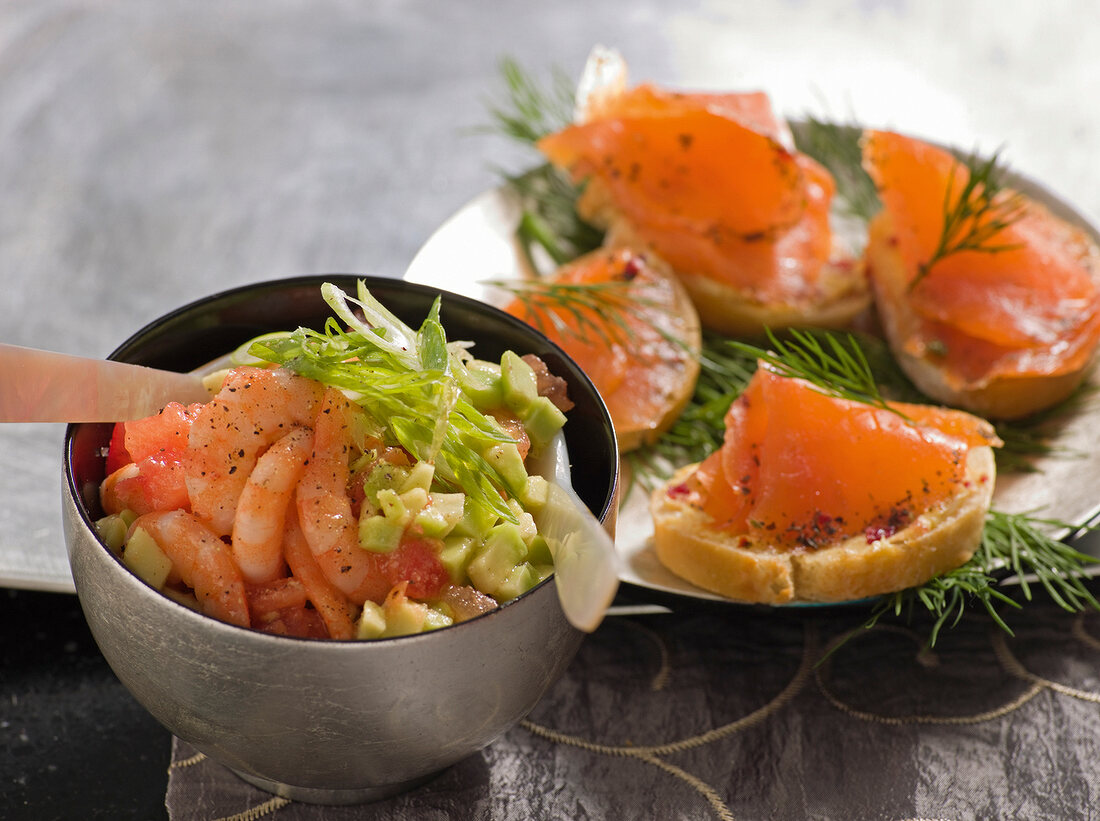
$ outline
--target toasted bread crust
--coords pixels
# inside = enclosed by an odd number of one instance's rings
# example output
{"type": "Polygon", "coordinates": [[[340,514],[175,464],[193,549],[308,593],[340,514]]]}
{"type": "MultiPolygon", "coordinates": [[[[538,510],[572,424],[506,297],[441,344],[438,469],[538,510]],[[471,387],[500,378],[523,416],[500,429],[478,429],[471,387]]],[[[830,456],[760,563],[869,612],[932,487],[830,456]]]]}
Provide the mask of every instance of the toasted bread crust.
{"type": "MultiPolygon", "coordinates": [[[[827,262],[819,276],[819,295],[794,302],[762,302],[755,296],[732,285],[694,271],[674,269],[694,305],[703,327],[725,335],[758,337],[764,335],[766,329],[797,328],[844,328],[869,307],[872,300],[863,260],[843,251],[839,244],[834,255],[839,262],[827,262]]],[[[599,179],[591,179],[577,204],[579,214],[606,230],[606,245],[645,248],[647,244],[630,223],[621,217],[599,179]]]]}
{"type": "Polygon", "coordinates": [[[704,589],[742,602],[777,604],[793,602],[842,602],[884,594],[919,585],[966,562],[978,548],[996,477],[992,447],[980,446],[969,450],[965,480],[953,496],[919,515],[909,526],[886,538],[870,541],[862,534],[815,550],[781,548],[743,535],[732,535],[712,528],[710,518],[668,489],[680,486],[698,466],[683,467],[667,483],[652,492],[651,507],[655,525],[654,546],[658,558],[671,572],[704,589]]]}
{"type": "Polygon", "coordinates": [[[881,212],[870,223],[866,258],[876,307],[886,339],[899,365],[912,382],[927,396],[941,403],[964,409],[984,417],[1007,420],[1022,418],[1057,404],[1071,395],[1088,376],[1095,362],[1095,355],[1078,368],[1055,374],[1006,374],[969,384],[959,384],[957,380],[952,380],[933,355],[918,356],[906,349],[906,343],[918,334],[920,319],[906,308],[905,295],[895,291],[906,280],[903,258],[891,238],[893,227],[888,213],[881,212]]]}

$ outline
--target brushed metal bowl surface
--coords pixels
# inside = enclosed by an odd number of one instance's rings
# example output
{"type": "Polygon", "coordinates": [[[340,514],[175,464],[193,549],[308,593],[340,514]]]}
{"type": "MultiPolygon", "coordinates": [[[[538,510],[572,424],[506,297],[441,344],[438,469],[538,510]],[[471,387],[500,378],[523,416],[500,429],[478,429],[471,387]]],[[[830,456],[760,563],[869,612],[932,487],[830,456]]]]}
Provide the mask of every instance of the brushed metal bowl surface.
{"type": "MultiPolygon", "coordinates": [[[[584,635],[565,621],[552,579],[496,610],[463,623],[425,634],[368,642],[319,641],[273,636],[222,623],[169,600],[134,576],[96,537],[93,522],[102,514],[97,497],[111,425],[81,424],[68,427],[64,447],[63,523],[76,590],[93,635],[116,676],[165,728],[255,785],[288,798],[315,803],[346,804],[377,799],[409,789],[490,744],[529,712],[571,661],[584,635]]],[[[433,288],[384,278],[331,275],[278,280],[231,290],[182,307],[141,329],[111,355],[113,359],[178,370],[195,369],[258,334],[303,326],[319,328],[331,313],[319,295],[321,282],[331,281],[353,294],[357,279],[364,279],[374,295],[411,326],[417,327],[437,295],[442,297],[441,316],[450,340],[471,339],[481,358],[498,357],[505,349],[538,354],[567,382],[574,403],[566,429],[576,491],[601,521],[613,528],[617,500],[618,454],[610,417],[592,384],[561,350],[525,324],[487,305],[433,288]]]]}

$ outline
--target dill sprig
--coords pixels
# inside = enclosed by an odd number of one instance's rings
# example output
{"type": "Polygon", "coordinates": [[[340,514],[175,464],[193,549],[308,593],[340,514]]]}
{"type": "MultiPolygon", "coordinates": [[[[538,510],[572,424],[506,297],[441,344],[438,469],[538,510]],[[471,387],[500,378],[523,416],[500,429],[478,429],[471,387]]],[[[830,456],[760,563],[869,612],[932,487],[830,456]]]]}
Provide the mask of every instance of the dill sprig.
{"type": "Polygon", "coordinates": [[[557,267],[603,245],[604,232],[581,218],[577,212],[576,204],[581,191],[562,171],[546,162],[519,175],[505,177],[506,183],[520,199],[521,212],[516,234],[532,270],[539,271],[533,249],[542,248],[557,267]]]}
{"type": "MultiPolygon", "coordinates": [[[[505,184],[520,197],[521,215],[517,229],[517,237],[532,269],[539,270],[535,257],[535,249],[543,249],[555,265],[560,265],[602,245],[604,232],[577,216],[576,202],[582,190],[565,173],[545,161],[520,174],[504,174],[505,184]]],[[[548,88],[540,84],[513,59],[507,58],[500,63],[505,92],[503,101],[488,108],[492,124],[487,129],[532,148],[540,138],[565,128],[572,120],[575,96],[572,83],[563,72],[555,70],[548,88]]]]}
{"type": "Polygon", "coordinates": [[[1001,604],[1020,609],[1022,604],[999,589],[1000,580],[1011,574],[1019,579],[1021,596],[1026,601],[1032,601],[1031,578],[1044,589],[1053,601],[1068,612],[1082,612],[1087,606],[1100,611],[1100,604],[1086,585],[1086,568],[1099,561],[1053,536],[1051,532],[1080,530],[1078,526],[1054,519],[1035,517],[1030,513],[1007,513],[991,509],[987,514],[979,548],[967,563],[924,584],[882,597],[863,626],[869,630],[887,613],[910,618],[914,612],[926,611],[933,619],[927,643],[933,647],[942,630],[954,626],[972,604],[979,603],[998,626],[1011,635],[1012,631],[997,608],[1001,604]]]}
{"type": "Polygon", "coordinates": [[[834,370],[846,374],[850,388],[847,397],[865,401],[872,396],[885,403],[884,396],[901,401],[920,401],[920,395],[903,374],[882,340],[852,331],[842,336],[826,330],[789,330],[781,337],[769,332],[772,348],[767,350],[711,332],[704,332],[698,381],[692,398],[676,422],[655,442],[628,454],[634,477],[644,486],[650,488],[669,476],[676,467],[701,460],[722,446],[725,432],[725,416],[730,406],[747,385],[761,358],[785,374],[806,378],[809,374],[831,395],[837,395],[831,388],[834,370]]]}
{"type": "Polygon", "coordinates": [[[1025,198],[1018,192],[1006,190],[1003,185],[1004,169],[998,164],[1000,152],[996,152],[984,161],[974,154],[954,163],[949,174],[943,202],[943,225],[937,245],[928,260],[921,263],[916,276],[908,283],[910,291],[922,281],[937,262],[951,255],[965,251],[993,254],[1017,248],[1017,243],[996,243],[996,238],[1007,228],[1023,216],[1027,207],[1025,198]],[[956,196],[955,181],[961,166],[968,171],[967,180],[956,196]]]}
{"type": "Polygon", "coordinates": [[[845,213],[868,222],[881,206],[874,183],[863,167],[860,141],[863,130],[861,126],[824,121],[809,115],[802,121],[790,124],[797,149],[823,165],[835,180],[838,204],[845,213]]]}
{"type": "Polygon", "coordinates": [[[833,333],[814,333],[797,329],[789,329],[790,340],[781,339],[768,328],[767,337],[770,347],[765,349],[740,341],[733,342],[734,346],[766,363],[783,377],[803,379],[828,396],[865,403],[886,410],[894,410],[880,392],[876,379],[864,351],[853,335],[848,334],[843,340],[833,333]]]}
{"type": "Polygon", "coordinates": [[[528,279],[524,280],[491,280],[485,283],[514,294],[528,309],[526,320],[539,331],[552,337],[576,339],[587,344],[597,340],[608,347],[626,345],[636,336],[631,320],[653,329],[665,338],[678,344],[683,344],[658,326],[645,310],[668,310],[652,300],[631,293],[631,282],[627,280],[573,283],[556,281],[528,279]],[[572,318],[572,324],[566,321],[566,316],[572,318]]]}
{"type": "Polygon", "coordinates": [[[505,86],[505,98],[503,102],[489,107],[489,113],[494,123],[493,130],[520,142],[532,145],[544,136],[564,128],[572,119],[575,102],[574,85],[568,76],[559,69],[554,69],[549,88],[539,83],[519,65],[515,58],[505,57],[500,64],[501,75],[505,86]]]}

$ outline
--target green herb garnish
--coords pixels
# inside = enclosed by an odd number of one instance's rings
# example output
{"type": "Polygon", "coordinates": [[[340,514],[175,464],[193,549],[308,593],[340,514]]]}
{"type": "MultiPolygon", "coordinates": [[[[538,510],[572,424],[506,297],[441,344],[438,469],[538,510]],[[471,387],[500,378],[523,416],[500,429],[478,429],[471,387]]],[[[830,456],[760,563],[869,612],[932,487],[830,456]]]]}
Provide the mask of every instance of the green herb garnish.
{"type": "Polygon", "coordinates": [[[1055,519],[1038,518],[1026,513],[1011,514],[990,510],[987,514],[980,545],[974,556],[962,566],[918,586],[883,597],[876,605],[864,627],[870,629],[886,614],[911,616],[914,611],[924,610],[934,618],[927,645],[933,646],[942,630],[957,623],[967,608],[976,601],[982,605],[995,623],[1011,635],[1011,630],[998,611],[998,604],[1020,609],[1021,604],[998,589],[998,577],[1010,572],[1020,578],[1020,591],[1025,601],[1032,601],[1031,583],[1026,578],[1031,575],[1058,605],[1069,612],[1081,612],[1087,607],[1100,610],[1100,604],[1086,586],[1086,568],[1099,561],[1049,534],[1051,530],[1074,531],[1078,527],[1055,519]]]}
{"type": "Polygon", "coordinates": [[[1026,201],[1021,193],[1004,190],[1002,181],[1004,170],[998,164],[999,154],[995,153],[985,161],[974,154],[955,162],[948,177],[943,206],[943,227],[936,247],[929,258],[920,264],[917,274],[907,287],[911,290],[922,281],[937,262],[951,255],[965,251],[993,254],[1016,248],[1016,244],[995,242],[996,238],[1008,227],[1021,218],[1026,210],[1026,201]],[[955,178],[960,167],[965,167],[968,172],[968,179],[956,196],[955,191],[955,178]]]}
{"type": "Polygon", "coordinates": [[[862,166],[862,150],[860,141],[863,130],[860,126],[830,122],[807,116],[804,121],[791,124],[791,130],[798,150],[814,159],[826,168],[835,180],[838,203],[847,214],[868,222],[881,206],[874,183],[862,166]]]}
{"type": "Polygon", "coordinates": [[[304,327],[288,334],[267,336],[252,343],[248,354],[345,391],[361,406],[386,444],[403,447],[418,461],[434,462],[436,477],[444,488],[465,492],[468,501],[512,523],[518,520],[501,495],[518,496],[525,489],[513,486],[482,455],[493,444],[512,441],[495,421],[474,407],[459,387],[457,372],[466,369],[464,345],[448,342],[439,317],[439,298],[417,332],[410,328],[375,299],[360,280],[356,299],[329,283],[322,285],[322,295],[340,320],[329,318],[322,333],[304,327]]]}
{"type": "MultiPolygon", "coordinates": [[[[602,245],[604,232],[578,216],[575,205],[583,187],[574,184],[564,172],[544,161],[529,170],[515,175],[503,174],[506,184],[520,199],[521,215],[517,229],[517,237],[533,271],[539,271],[534,252],[537,248],[545,251],[555,265],[563,264],[602,245]]],[[[500,65],[505,87],[505,100],[489,108],[492,125],[486,129],[532,148],[540,138],[565,128],[572,121],[574,102],[573,85],[561,71],[555,71],[549,90],[540,85],[513,60],[505,58],[500,65]]]]}
{"type": "Polygon", "coordinates": [[[783,377],[803,379],[828,396],[865,403],[879,408],[896,412],[882,395],[865,354],[853,335],[847,335],[843,341],[832,333],[816,333],[795,329],[789,329],[790,340],[779,339],[769,328],[766,333],[771,348],[765,349],[743,342],[733,342],[734,346],[766,363],[783,377]]]}

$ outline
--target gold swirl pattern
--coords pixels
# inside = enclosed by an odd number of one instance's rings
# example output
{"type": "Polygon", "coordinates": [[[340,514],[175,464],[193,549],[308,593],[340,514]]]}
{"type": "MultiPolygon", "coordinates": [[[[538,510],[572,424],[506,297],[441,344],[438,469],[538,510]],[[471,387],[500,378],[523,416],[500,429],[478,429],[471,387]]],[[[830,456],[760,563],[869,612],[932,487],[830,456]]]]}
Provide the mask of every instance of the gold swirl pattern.
{"type": "MultiPolygon", "coordinates": [[[[585,768],[584,755],[637,762],[657,770],[698,799],[698,805],[677,803],[684,815],[733,821],[735,806],[753,807],[752,800],[721,779],[748,765],[736,744],[720,743],[771,722],[761,739],[815,722],[836,728],[838,715],[883,728],[880,740],[887,745],[900,739],[896,729],[905,726],[971,726],[993,723],[993,735],[1012,714],[1035,715],[1019,712],[1042,693],[1100,705],[1100,693],[1058,681],[1033,669],[1039,663],[1060,670],[1063,659],[1092,678],[1100,641],[1087,630],[1086,615],[1053,614],[1043,626],[1022,630],[1023,637],[1013,637],[979,614],[965,617],[961,636],[942,637],[934,652],[926,648],[923,635],[899,624],[882,621],[870,630],[812,616],[774,627],[766,621],[732,624],[723,632],[720,621],[697,616],[621,617],[608,620],[584,645],[574,664],[529,717],[501,741],[501,761],[513,756],[562,756],[555,746],[578,750],[573,766],[585,768]],[[726,705],[739,705],[736,717],[703,730],[647,744],[601,740],[600,735],[622,731],[641,732],[652,711],[652,721],[671,730],[685,723],[668,719],[695,696],[710,700],[710,719],[726,705]],[[913,698],[923,703],[964,705],[959,715],[903,709],[892,715],[888,709],[854,703],[864,696],[895,705],[898,698],[913,698]],[[909,682],[907,687],[883,694],[864,682],[907,658],[913,673],[895,671],[895,682],[909,682]],[[612,722],[604,712],[585,714],[593,703],[621,705],[622,717],[612,722]],[[1085,654],[1075,659],[1055,640],[1059,634],[1085,654]],[[589,728],[588,732],[555,728],[552,719],[589,728]],[[523,733],[553,745],[541,750],[522,740],[523,733]],[[819,635],[823,623],[833,636],[822,646],[819,635]],[[675,759],[708,747],[707,755],[675,759]],[[940,688],[956,697],[947,702],[940,699],[940,688]],[[706,776],[698,768],[715,766],[706,776]],[[746,675],[741,686],[733,674],[746,675]],[[624,682],[637,688],[624,693],[624,682]]],[[[251,809],[219,817],[218,821],[253,821],[273,815],[292,821],[321,818],[321,808],[255,793],[251,809]]],[[[177,778],[186,773],[203,773],[240,798],[245,785],[207,757],[182,747],[170,768],[177,778]]],[[[907,821],[945,821],[957,807],[944,806],[923,811],[916,804],[892,816],[907,821]]],[[[621,784],[639,784],[637,773],[622,769],[621,784]]],[[[326,808],[324,817],[343,818],[338,808],[326,808]]],[[[707,720],[706,710],[693,718],[707,720]]]]}

